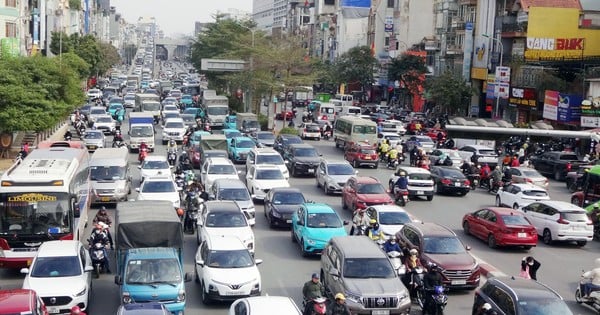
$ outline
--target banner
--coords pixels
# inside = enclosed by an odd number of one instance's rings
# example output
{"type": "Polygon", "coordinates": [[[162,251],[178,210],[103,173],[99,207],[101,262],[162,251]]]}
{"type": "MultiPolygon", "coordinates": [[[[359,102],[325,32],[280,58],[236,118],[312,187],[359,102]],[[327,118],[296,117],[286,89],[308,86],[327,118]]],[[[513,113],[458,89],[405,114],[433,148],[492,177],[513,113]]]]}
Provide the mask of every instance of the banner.
{"type": "Polygon", "coordinates": [[[357,18],[361,18],[368,17],[371,7],[371,0],[342,0],[341,3],[342,13],[344,17],[350,19],[357,18]]]}
{"type": "Polygon", "coordinates": [[[394,31],[394,27],[393,18],[392,16],[388,16],[387,18],[386,16],[384,30],[386,32],[392,32],[394,31]]]}
{"type": "Polygon", "coordinates": [[[463,48],[464,49],[463,56],[463,62],[462,75],[464,80],[468,82],[470,81],[470,74],[471,64],[473,49],[473,28],[474,26],[472,22],[466,22],[465,25],[465,36],[463,48]]]}
{"type": "Polygon", "coordinates": [[[558,103],[558,121],[565,123],[579,123],[581,116],[581,104],[583,99],[580,95],[559,94],[558,103]]]}
{"type": "Polygon", "coordinates": [[[554,91],[546,90],[545,92],[543,112],[543,118],[555,121],[558,120],[558,107],[559,91],[554,91]]]}

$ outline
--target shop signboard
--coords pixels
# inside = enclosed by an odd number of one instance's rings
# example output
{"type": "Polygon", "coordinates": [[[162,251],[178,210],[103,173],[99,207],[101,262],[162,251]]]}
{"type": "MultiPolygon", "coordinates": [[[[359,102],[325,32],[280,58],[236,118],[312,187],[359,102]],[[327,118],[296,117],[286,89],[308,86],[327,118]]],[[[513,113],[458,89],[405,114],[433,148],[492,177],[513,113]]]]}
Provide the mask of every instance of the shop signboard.
{"type": "Polygon", "coordinates": [[[509,106],[533,109],[537,108],[537,102],[536,93],[535,89],[531,88],[519,87],[510,87],[509,106]]]}
{"type": "Polygon", "coordinates": [[[581,127],[591,127],[596,128],[600,126],[600,98],[590,100],[585,100],[581,102],[581,117],[580,115],[581,123],[581,127]]]}
{"type": "Polygon", "coordinates": [[[545,92],[543,112],[543,118],[555,121],[559,120],[558,119],[558,107],[559,91],[553,91],[547,90],[545,92]]]}
{"type": "Polygon", "coordinates": [[[557,110],[558,117],[557,121],[564,123],[575,123],[579,124],[580,119],[581,115],[581,104],[583,100],[582,96],[577,95],[563,94],[559,94],[557,110]]]}

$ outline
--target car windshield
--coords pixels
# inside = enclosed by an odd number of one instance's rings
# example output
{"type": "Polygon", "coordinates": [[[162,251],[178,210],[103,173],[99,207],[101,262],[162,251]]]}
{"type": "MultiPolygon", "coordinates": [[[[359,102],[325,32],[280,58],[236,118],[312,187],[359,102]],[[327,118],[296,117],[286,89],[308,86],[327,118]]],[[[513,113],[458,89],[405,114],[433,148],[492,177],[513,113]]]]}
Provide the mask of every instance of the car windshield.
{"type": "Polygon", "coordinates": [[[517,215],[501,215],[501,218],[503,221],[506,226],[510,225],[529,226],[530,224],[523,216],[517,215]]]}
{"type": "Polygon", "coordinates": [[[86,132],[85,136],[83,137],[86,139],[101,139],[103,135],[99,132],[86,132]]]}
{"type": "Polygon", "coordinates": [[[113,104],[108,108],[111,110],[115,110],[122,109],[123,107],[123,105],[119,104],[113,104]]]}
{"type": "Polygon", "coordinates": [[[256,179],[259,180],[277,180],[284,179],[282,172],[278,169],[265,169],[263,170],[257,170],[256,173],[256,179]]]}
{"type": "Polygon", "coordinates": [[[353,134],[375,134],[376,132],[376,127],[374,126],[369,126],[355,125],[353,128],[353,134]]]}
{"type": "Polygon", "coordinates": [[[236,146],[238,148],[251,148],[255,147],[255,143],[253,141],[249,140],[240,140],[242,141],[237,141],[236,146]]]}
{"type": "Polygon", "coordinates": [[[289,145],[290,144],[298,144],[302,143],[302,139],[299,137],[296,136],[292,137],[284,137],[282,138],[282,142],[289,145]]]}
{"type": "Polygon", "coordinates": [[[407,213],[399,211],[382,211],[384,212],[379,212],[378,222],[383,225],[404,225],[404,224],[412,222],[410,218],[407,213]]]}
{"type": "Polygon", "coordinates": [[[396,273],[392,267],[389,260],[385,258],[358,258],[354,259],[345,259],[342,272],[345,278],[360,278],[364,279],[371,278],[392,278],[396,277],[396,273]]]}
{"type": "Polygon", "coordinates": [[[226,139],[227,138],[229,139],[233,138],[243,136],[239,131],[229,131],[225,132],[226,139]]]}
{"type": "Polygon", "coordinates": [[[578,159],[577,155],[566,154],[564,155],[560,155],[559,159],[562,160],[566,160],[570,161],[572,160],[577,161],[578,159]]]}
{"type": "Polygon", "coordinates": [[[93,109],[90,111],[90,115],[105,115],[106,113],[106,112],[103,108],[101,109],[93,109]]]}
{"type": "Polygon", "coordinates": [[[167,161],[160,161],[146,160],[141,168],[147,170],[168,169],[170,167],[167,161]]]}
{"type": "Polygon", "coordinates": [[[523,170],[521,171],[523,175],[523,176],[531,178],[542,177],[544,177],[541,174],[534,170],[523,170]]]}
{"type": "Polygon", "coordinates": [[[205,158],[218,157],[223,157],[227,158],[228,157],[226,152],[224,151],[204,151],[204,156],[205,158]]]}
{"type": "Polygon", "coordinates": [[[329,176],[330,175],[334,175],[332,176],[339,175],[353,175],[354,173],[354,169],[351,165],[345,164],[329,164],[327,168],[329,176]]]}
{"type": "Polygon", "coordinates": [[[71,277],[81,275],[82,272],[81,265],[77,256],[61,256],[57,257],[51,256],[53,257],[37,257],[31,271],[30,276],[36,278],[59,277],[71,277]]]}
{"type": "Polygon", "coordinates": [[[357,192],[360,194],[384,194],[386,193],[384,187],[379,183],[374,183],[370,184],[360,184],[357,192]]]}
{"type": "Polygon", "coordinates": [[[198,110],[197,108],[186,108],[183,112],[183,114],[187,114],[196,115],[198,110]]]}
{"type": "Polygon", "coordinates": [[[480,149],[479,152],[480,155],[487,156],[495,156],[496,154],[496,152],[492,149],[480,149]]]}
{"type": "Polygon", "coordinates": [[[534,299],[518,300],[518,314],[537,315],[571,315],[573,314],[568,307],[564,301],[558,298],[538,298],[534,299]]]}
{"type": "Polygon", "coordinates": [[[194,116],[192,115],[186,115],[188,114],[180,116],[186,124],[187,123],[195,123],[196,121],[194,116]]]}
{"type": "Polygon", "coordinates": [[[107,167],[99,166],[91,166],[90,169],[90,179],[96,181],[119,180],[124,180],[126,173],[126,166],[111,166],[107,167]]]}
{"type": "Polygon", "coordinates": [[[134,137],[151,137],[154,135],[154,131],[153,127],[149,126],[132,126],[131,129],[131,135],[134,137]]]}
{"type": "Polygon", "coordinates": [[[423,252],[430,254],[455,254],[464,253],[465,249],[459,239],[455,237],[424,237],[424,247],[423,252]]]}
{"type": "Polygon", "coordinates": [[[124,99],[126,101],[133,101],[135,100],[135,96],[125,96],[124,99]]]}
{"type": "Polygon", "coordinates": [[[540,190],[525,190],[524,192],[523,190],[523,195],[533,197],[547,197],[548,195],[546,191],[540,190]]]}
{"type": "Polygon", "coordinates": [[[172,181],[146,181],[142,186],[141,192],[146,193],[168,193],[175,192],[176,190],[174,185],[172,181]]]}
{"type": "Polygon", "coordinates": [[[237,116],[228,116],[227,119],[228,122],[231,123],[236,123],[237,121],[237,116]]]}
{"type": "Polygon", "coordinates": [[[159,111],[160,109],[160,103],[143,103],[142,105],[142,109],[145,111],[159,111]]]}
{"type": "Polygon", "coordinates": [[[290,192],[281,192],[279,193],[275,193],[272,198],[273,202],[273,204],[294,205],[301,204],[305,202],[305,199],[302,193],[296,192],[298,193],[290,192]]]}
{"type": "Polygon", "coordinates": [[[178,113],[178,108],[175,106],[165,106],[163,111],[168,112],[170,111],[171,112],[177,111],[178,113]]]}
{"type": "Polygon", "coordinates": [[[244,268],[251,267],[255,264],[248,250],[244,249],[245,250],[230,250],[226,251],[222,250],[212,250],[208,253],[207,257],[206,266],[213,268],[244,268]]]}
{"type": "Polygon", "coordinates": [[[396,140],[400,140],[401,138],[400,136],[396,135],[386,135],[385,138],[386,139],[394,141],[396,140]]]}
{"type": "Polygon", "coordinates": [[[310,132],[320,132],[320,129],[319,125],[308,125],[307,127],[306,125],[306,130],[310,132]]]}
{"type": "Polygon", "coordinates": [[[362,154],[371,155],[376,154],[376,151],[375,150],[371,148],[367,148],[361,147],[360,149],[360,153],[362,154]]]}
{"type": "Polygon", "coordinates": [[[408,177],[408,180],[430,180],[432,179],[430,174],[426,173],[409,173],[407,177],[408,177]]]}
{"type": "Polygon", "coordinates": [[[226,115],[229,113],[229,109],[230,108],[222,106],[224,107],[208,107],[207,111],[208,115],[217,115],[215,116],[222,115],[226,115]]]}
{"type": "Polygon", "coordinates": [[[279,165],[284,164],[282,157],[278,154],[260,154],[256,156],[256,164],[270,164],[279,165]]]}
{"type": "Polygon", "coordinates": [[[161,284],[166,283],[174,285],[181,282],[182,275],[179,266],[180,265],[176,259],[168,258],[164,258],[162,259],[135,259],[129,260],[125,272],[125,277],[127,284],[161,284]]]}
{"type": "Polygon", "coordinates": [[[459,170],[451,168],[440,168],[440,173],[445,177],[460,178],[464,178],[464,174],[459,170]]]}
{"type": "Polygon", "coordinates": [[[564,211],[566,212],[561,212],[561,218],[568,221],[573,222],[587,222],[588,218],[585,212],[579,211],[564,211]]]}
{"type": "Polygon", "coordinates": [[[298,157],[318,157],[318,155],[315,149],[313,148],[296,148],[298,149],[294,150],[294,155],[298,157]]]}
{"type": "Polygon", "coordinates": [[[164,128],[169,129],[181,129],[185,128],[184,124],[181,122],[167,122],[164,128]]]}
{"type": "Polygon", "coordinates": [[[339,228],[343,226],[343,224],[337,214],[333,213],[308,213],[307,227],[312,228],[339,228]]]}
{"type": "Polygon", "coordinates": [[[219,198],[220,200],[224,200],[245,201],[250,199],[250,197],[248,191],[246,188],[229,188],[227,189],[221,189],[219,192],[219,198]]]}
{"type": "Polygon", "coordinates": [[[268,132],[269,133],[259,133],[256,135],[257,139],[262,140],[274,140],[275,138],[275,137],[272,133],[268,132]]]}
{"type": "Polygon", "coordinates": [[[96,123],[112,123],[112,121],[113,121],[111,117],[99,117],[101,118],[97,118],[96,123]]]}
{"type": "Polygon", "coordinates": [[[210,165],[208,169],[208,174],[237,174],[237,172],[234,166],[229,164],[224,164],[220,165],[210,165]]]}
{"type": "Polygon", "coordinates": [[[247,226],[247,222],[244,215],[240,212],[238,213],[226,212],[222,213],[216,212],[212,212],[208,214],[206,221],[206,226],[209,227],[219,228],[226,227],[243,227],[247,226]]]}

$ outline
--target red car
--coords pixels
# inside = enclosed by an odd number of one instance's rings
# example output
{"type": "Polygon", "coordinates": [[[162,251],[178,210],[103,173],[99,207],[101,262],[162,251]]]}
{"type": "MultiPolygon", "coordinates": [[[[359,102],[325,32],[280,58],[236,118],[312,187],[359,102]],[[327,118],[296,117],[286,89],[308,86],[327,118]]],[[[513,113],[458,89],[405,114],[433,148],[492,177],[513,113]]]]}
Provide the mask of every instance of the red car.
{"type": "Polygon", "coordinates": [[[49,314],[44,303],[34,290],[27,289],[14,289],[12,290],[0,290],[0,314],[32,314],[47,315],[49,314]]]}
{"type": "Polygon", "coordinates": [[[352,164],[354,168],[357,168],[364,165],[370,166],[374,168],[378,167],[379,156],[373,146],[371,145],[360,143],[355,143],[350,146],[346,149],[344,154],[344,158],[352,164]]]}
{"type": "Polygon", "coordinates": [[[286,110],[288,111],[283,111],[279,113],[276,114],[275,119],[278,120],[284,120],[284,118],[285,116],[285,120],[289,121],[290,120],[294,118],[295,116],[294,112],[290,110],[286,110]]]}
{"type": "Polygon", "coordinates": [[[428,136],[433,140],[431,141],[437,142],[438,140],[438,134],[441,132],[443,135],[442,141],[445,141],[447,137],[447,133],[443,130],[441,129],[437,129],[432,128],[425,130],[424,135],[428,136]]]}
{"type": "Polygon", "coordinates": [[[390,205],[394,202],[390,195],[386,191],[383,185],[374,177],[350,177],[342,189],[342,206],[344,210],[349,208],[355,211],[359,209],[364,209],[369,206],[386,204],[384,205],[390,205]]]}
{"type": "Polygon", "coordinates": [[[494,248],[500,246],[521,246],[527,249],[536,246],[538,237],[536,229],[521,213],[510,208],[496,207],[489,207],[464,215],[462,225],[465,233],[470,234],[486,241],[489,247],[494,248]]]}

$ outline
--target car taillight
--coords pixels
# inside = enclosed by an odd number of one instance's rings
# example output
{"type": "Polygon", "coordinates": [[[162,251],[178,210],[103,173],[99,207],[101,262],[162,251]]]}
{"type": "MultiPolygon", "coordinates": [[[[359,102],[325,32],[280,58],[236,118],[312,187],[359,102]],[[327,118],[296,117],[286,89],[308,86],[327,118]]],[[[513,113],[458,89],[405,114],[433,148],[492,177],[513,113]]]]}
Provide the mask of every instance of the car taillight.
{"type": "Polygon", "coordinates": [[[471,184],[469,180],[468,179],[464,181],[464,185],[466,186],[470,186],[470,184],[471,184]]]}
{"type": "Polygon", "coordinates": [[[305,134],[307,131],[307,129],[305,127],[303,131],[305,134]]]}
{"type": "Polygon", "coordinates": [[[10,250],[10,247],[8,243],[4,238],[0,238],[0,248],[4,250],[10,250]]]}
{"type": "Polygon", "coordinates": [[[449,185],[453,182],[449,179],[445,179],[445,178],[441,180],[442,185],[443,184],[449,185]]]}
{"type": "Polygon", "coordinates": [[[572,168],[572,164],[570,162],[566,164],[566,168],[567,172],[570,172],[572,168]]]}
{"type": "Polygon", "coordinates": [[[559,218],[556,222],[560,224],[564,224],[568,225],[569,223],[568,221],[563,219],[564,218],[559,218]]]}
{"type": "Polygon", "coordinates": [[[529,178],[525,178],[525,181],[529,183],[533,183],[533,181],[529,178]]]}

